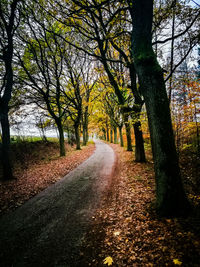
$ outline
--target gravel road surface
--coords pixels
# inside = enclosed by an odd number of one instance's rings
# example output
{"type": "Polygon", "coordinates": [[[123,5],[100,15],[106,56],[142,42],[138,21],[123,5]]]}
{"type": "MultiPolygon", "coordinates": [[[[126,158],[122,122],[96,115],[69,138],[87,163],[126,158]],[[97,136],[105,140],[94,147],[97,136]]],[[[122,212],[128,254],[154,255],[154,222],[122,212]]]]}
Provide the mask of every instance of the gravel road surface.
{"type": "Polygon", "coordinates": [[[0,266],[3,267],[11,266],[15,267],[32,266],[67,266],[73,267],[82,265],[76,262],[79,257],[79,248],[89,227],[96,209],[100,201],[102,194],[106,192],[110,185],[115,167],[115,155],[111,147],[103,142],[96,141],[96,149],[93,155],[58,182],[45,190],[27,202],[15,211],[3,216],[0,220],[0,266]]]}

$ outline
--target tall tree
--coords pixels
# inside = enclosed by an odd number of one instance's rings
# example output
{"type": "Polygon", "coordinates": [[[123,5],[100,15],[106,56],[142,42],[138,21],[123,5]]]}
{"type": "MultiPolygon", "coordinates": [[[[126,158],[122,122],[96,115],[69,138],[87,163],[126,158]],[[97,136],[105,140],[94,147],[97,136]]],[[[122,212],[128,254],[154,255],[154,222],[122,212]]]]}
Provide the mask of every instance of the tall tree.
{"type": "Polygon", "coordinates": [[[152,29],[153,7],[153,0],[136,0],[132,1],[128,1],[132,22],[132,51],[135,68],[138,75],[142,94],[144,98],[148,117],[153,155],[156,180],[156,196],[157,212],[163,216],[174,216],[182,214],[189,208],[189,205],[183,189],[174,139],[170,114],[169,104],[168,100],[163,76],[163,72],[157,60],[152,47],[152,29]]]}
{"type": "Polygon", "coordinates": [[[11,1],[1,1],[0,4],[0,57],[0,61],[3,65],[3,72],[0,76],[0,120],[2,131],[2,152],[3,174],[3,179],[12,179],[13,177],[11,160],[10,153],[10,131],[8,115],[9,108],[9,104],[13,87],[13,68],[12,64],[13,62],[14,40],[15,32],[19,25],[21,14],[21,7],[20,3],[23,0],[15,0],[11,1]]]}
{"type": "MultiPolygon", "coordinates": [[[[114,3],[117,1],[79,1],[71,0],[69,5],[64,8],[62,4],[60,6],[60,11],[66,19],[60,21],[68,27],[73,28],[77,36],[75,42],[69,42],[75,47],[86,52],[100,61],[117,96],[119,104],[124,107],[122,110],[124,114],[124,118],[127,135],[127,150],[132,150],[129,118],[130,112],[134,112],[139,103],[136,103],[127,109],[127,104],[126,99],[123,94],[124,88],[126,91],[127,83],[122,87],[117,78],[116,71],[117,67],[115,65],[119,64],[123,65],[127,73],[127,67],[130,68],[129,65],[131,65],[130,54],[126,44],[131,40],[127,31],[128,27],[126,24],[125,20],[127,12],[124,12],[124,3],[114,3]],[[120,39],[120,42],[115,41],[120,39]]],[[[140,143],[143,147],[143,153],[144,151],[143,142],[136,142],[137,146],[140,143]]],[[[142,157],[140,161],[144,161],[142,157]]],[[[139,125],[135,126],[139,128],[139,125]]],[[[137,152],[140,147],[138,147],[137,152]]]]}
{"type": "Polygon", "coordinates": [[[26,24],[24,30],[19,32],[19,37],[25,46],[24,55],[22,56],[18,53],[20,63],[24,72],[21,71],[22,79],[28,91],[28,97],[37,105],[41,108],[48,111],[48,112],[53,119],[57,127],[59,134],[60,156],[64,156],[65,154],[64,136],[63,127],[63,119],[66,111],[66,107],[63,98],[64,96],[62,90],[65,83],[63,80],[64,73],[63,73],[65,53],[66,51],[65,45],[61,42],[59,42],[59,39],[55,32],[62,31],[57,24],[49,21],[48,17],[44,18],[41,10],[37,9],[37,13],[33,12],[33,9],[30,9],[29,17],[26,18],[26,24]],[[47,28],[51,29],[50,33],[45,29],[47,28]]]}

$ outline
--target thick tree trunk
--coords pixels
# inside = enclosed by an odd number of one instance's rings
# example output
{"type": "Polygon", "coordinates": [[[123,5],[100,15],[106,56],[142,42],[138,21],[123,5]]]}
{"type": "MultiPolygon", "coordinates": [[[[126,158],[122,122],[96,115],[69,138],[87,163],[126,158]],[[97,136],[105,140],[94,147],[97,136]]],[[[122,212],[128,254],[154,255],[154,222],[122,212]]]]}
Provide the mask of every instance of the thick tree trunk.
{"type": "Polygon", "coordinates": [[[65,149],[64,136],[63,127],[61,121],[58,121],[56,122],[59,134],[59,142],[60,152],[60,156],[65,156],[66,152],[65,154],[65,149]]]}
{"type": "Polygon", "coordinates": [[[133,151],[132,147],[131,132],[130,124],[128,118],[128,114],[124,114],[124,120],[126,132],[127,144],[127,151],[133,151]]]}
{"type": "Polygon", "coordinates": [[[141,125],[140,121],[136,121],[138,122],[134,123],[134,127],[135,143],[135,161],[138,162],[146,162],[144,146],[143,133],[142,135],[141,125]]]}
{"type": "Polygon", "coordinates": [[[117,144],[117,128],[118,127],[114,126],[114,144],[117,144]]]}
{"type": "Polygon", "coordinates": [[[132,50],[136,71],[138,75],[141,87],[141,91],[145,101],[147,112],[151,139],[154,162],[156,185],[156,196],[157,212],[162,216],[176,216],[181,215],[188,211],[189,205],[184,192],[181,180],[180,173],[174,139],[170,114],[169,104],[165,87],[162,70],[157,61],[151,45],[151,31],[153,12],[153,0],[134,0],[132,3],[132,13],[131,13],[133,22],[132,43],[132,50]]]}
{"type": "Polygon", "coordinates": [[[80,144],[80,136],[79,129],[79,125],[75,125],[74,127],[75,131],[76,143],[76,150],[80,150],[81,149],[80,144]]]}
{"type": "Polygon", "coordinates": [[[6,180],[13,179],[12,166],[11,160],[10,141],[10,130],[8,116],[8,108],[4,108],[3,110],[1,107],[0,112],[0,119],[2,131],[2,142],[1,151],[1,155],[0,157],[2,161],[3,173],[3,179],[6,180]]]}
{"type": "Polygon", "coordinates": [[[3,175],[3,179],[12,179],[13,177],[11,160],[10,153],[10,130],[8,116],[8,107],[11,96],[13,85],[13,70],[12,66],[13,54],[13,41],[15,30],[16,30],[15,26],[16,11],[19,0],[15,0],[8,4],[8,10],[9,10],[8,14],[4,14],[4,10],[0,7],[0,15],[2,23],[1,24],[1,29],[4,37],[4,41],[1,41],[1,59],[4,66],[1,70],[2,72],[2,84],[0,96],[0,121],[2,129],[2,153],[3,175]]]}
{"type": "Polygon", "coordinates": [[[120,142],[120,146],[123,147],[124,145],[122,131],[122,126],[117,127],[119,128],[120,142]]]}
{"type": "Polygon", "coordinates": [[[110,142],[113,143],[113,130],[111,128],[110,133],[110,142]]]}

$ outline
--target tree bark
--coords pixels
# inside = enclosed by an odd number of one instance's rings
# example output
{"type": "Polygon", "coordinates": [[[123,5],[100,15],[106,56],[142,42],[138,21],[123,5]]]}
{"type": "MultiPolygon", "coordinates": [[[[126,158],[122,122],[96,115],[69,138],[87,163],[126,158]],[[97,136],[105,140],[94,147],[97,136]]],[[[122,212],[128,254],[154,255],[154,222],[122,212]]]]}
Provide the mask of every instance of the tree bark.
{"type": "Polygon", "coordinates": [[[65,149],[64,136],[63,127],[61,121],[58,121],[56,122],[59,134],[59,144],[60,152],[60,156],[65,156],[66,152],[65,154],[65,149]]]}
{"type": "Polygon", "coordinates": [[[134,96],[134,103],[137,108],[135,108],[135,112],[133,113],[132,114],[132,118],[135,122],[133,125],[134,129],[135,141],[135,161],[138,162],[144,162],[146,161],[145,156],[144,144],[142,131],[141,128],[140,116],[143,104],[144,104],[140,94],[140,90],[137,87],[136,71],[135,70],[134,63],[132,62],[129,67],[131,83],[131,89],[134,96]]]}
{"type": "Polygon", "coordinates": [[[106,141],[109,142],[110,141],[109,132],[108,122],[106,120],[106,141]]]}
{"type": "Polygon", "coordinates": [[[127,151],[133,151],[132,147],[131,132],[130,124],[128,120],[128,114],[124,114],[124,120],[126,132],[127,144],[127,151]]]}
{"type": "Polygon", "coordinates": [[[162,70],[157,61],[152,48],[152,39],[151,34],[153,11],[153,0],[133,0],[130,9],[133,23],[132,40],[132,52],[136,71],[138,75],[141,88],[141,91],[145,101],[147,112],[153,153],[156,183],[156,206],[158,214],[162,216],[176,216],[184,214],[189,209],[189,205],[183,189],[178,162],[173,133],[169,105],[162,70]]]}
{"type": "Polygon", "coordinates": [[[102,129],[103,133],[103,138],[106,142],[106,132],[105,128],[102,129]]]}
{"type": "Polygon", "coordinates": [[[135,143],[135,161],[138,162],[146,162],[145,152],[144,147],[144,143],[143,136],[141,128],[141,123],[142,122],[138,121],[134,123],[134,127],[135,143]]]}
{"type": "Polygon", "coordinates": [[[8,39],[8,44],[7,48],[5,48],[3,59],[5,64],[5,73],[4,77],[5,89],[3,95],[0,95],[0,116],[2,131],[2,155],[3,175],[3,179],[6,180],[13,179],[13,173],[11,160],[10,151],[11,151],[10,144],[10,129],[8,115],[9,108],[8,107],[11,96],[13,85],[13,70],[12,66],[13,50],[13,38],[11,33],[12,29],[12,26],[10,24],[9,31],[7,31],[8,39]]]}
{"type": "Polygon", "coordinates": [[[79,125],[75,124],[74,127],[75,131],[76,143],[76,150],[80,150],[81,149],[80,144],[80,136],[79,129],[79,125]]]}
{"type": "Polygon", "coordinates": [[[86,146],[87,144],[87,130],[85,125],[83,125],[83,146],[86,146]]]}
{"type": "Polygon", "coordinates": [[[117,128],[118,127],[114,126],[114,144],[117,144],[117,128]]]}
{"type": "Polygon", "coordinates": [[[120,146],[123,147],[124,147],[123,137],[122,132],[122,126],[117,127],[119,128],[120,142],[120,146]]]}
{"type": "Polygon", "coordinates": [[[12,166],[11,160],[10,141],[10,130],[8,116],[8,108],[5,108],[4,111],[1,107],[0,112],[0,119],[2,131],[2,138],[1,155],[3,171],[3,179],[6,180],[13,179],[12,166]]]}
{"type": "Polygon", "coordinates": [[[107,132],[106,136],[106,140],[109,142],[110,141],[109,132],[109,128],[107,127],[106,131],[107,129],[106,133],[107,132]]]}
{"type": "Polygon", "coordinates": [[[110,142],[113,143],[113,130],[111,128],[110,133],[110,142]]]}
{"type": "Polygon", "coordinates": [[[83,120],[83,146],[86,146],[88,141],[88,108],[86,108],[84,113],[83,120]]]}

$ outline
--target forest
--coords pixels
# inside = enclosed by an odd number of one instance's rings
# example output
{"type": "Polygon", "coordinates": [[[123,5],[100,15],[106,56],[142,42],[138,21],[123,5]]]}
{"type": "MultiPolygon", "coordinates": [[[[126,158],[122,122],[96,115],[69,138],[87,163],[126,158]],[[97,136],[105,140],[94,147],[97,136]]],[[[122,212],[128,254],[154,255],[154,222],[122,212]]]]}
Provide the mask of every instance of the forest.
{"type": "MultiPolygon", "coordinates": [[[[33,0],[1,0],[0,5],[0,172],[0,214],[4,215],[15,210],[31,198],[69,173],[99,150],[99,146],[103,143],[109,145],[115,156],[115,163],[112,163],[112,156],[107,148],[105,156],[108,165],[112,170],[112,178],[107,178],[108,188],[102,190],[101,204],[92,218],[93,223],[80,253],[79,265],[74,263],[68,266],[172,266],[176,265],[191,266],[199,266],[200,260],[200,137],[200,0],[125,0],[121,1],[107,0],[33,0]]],[[[7,267],[9,262],[4,259],[7,267]]]]}

